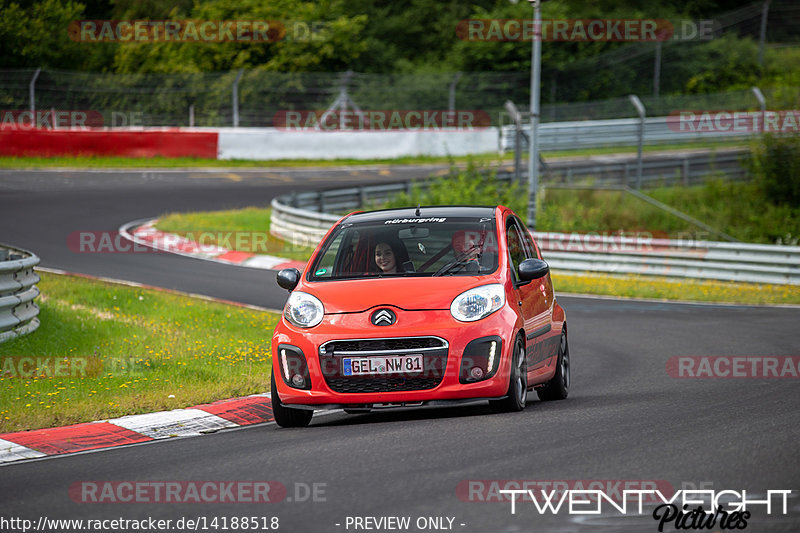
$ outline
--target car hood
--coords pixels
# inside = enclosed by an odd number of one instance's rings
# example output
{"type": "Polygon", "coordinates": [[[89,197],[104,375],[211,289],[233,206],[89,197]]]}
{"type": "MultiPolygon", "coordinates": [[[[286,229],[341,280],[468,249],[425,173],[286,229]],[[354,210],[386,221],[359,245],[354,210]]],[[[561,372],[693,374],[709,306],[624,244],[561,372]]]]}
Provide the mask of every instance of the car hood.
{"type": "Polygon", "coordinates": [[[447,276],[445,277],[383,278],[359,280],[347,280],[306,283],[297,289],[314,295],[322,301],[326,314],[362,312],[377,306],[393,306],[407,310],[442,310],[449,309],[453,299],[461,293],[474,287],[498,282],[496,278],[489,276],[447,276]]]}

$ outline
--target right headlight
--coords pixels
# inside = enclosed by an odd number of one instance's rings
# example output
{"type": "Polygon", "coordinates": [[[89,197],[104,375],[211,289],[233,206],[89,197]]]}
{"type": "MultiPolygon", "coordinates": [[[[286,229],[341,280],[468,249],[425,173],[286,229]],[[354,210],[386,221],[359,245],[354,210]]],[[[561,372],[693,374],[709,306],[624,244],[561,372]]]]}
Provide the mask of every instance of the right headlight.
{"type": "Polygon", "coordinates": [[[451,315],[456,319],[463,322],[467,322],[476,321],[486,317],[499,309],[505,304],[505,293],[502,284],[490,284],[471,289],[462,293],[454,299],[450,307],[451,315]]]}
{"type": "Polygon", "coordinates": [[[310,294],[298,291],[293,291],[290,296],[285,306],[284,315],[287,320],[292,324],[299,327],[306,328],[314,327],[322,321],[324,314],[324,309],[320,300],[314,296],[310,294]]]}

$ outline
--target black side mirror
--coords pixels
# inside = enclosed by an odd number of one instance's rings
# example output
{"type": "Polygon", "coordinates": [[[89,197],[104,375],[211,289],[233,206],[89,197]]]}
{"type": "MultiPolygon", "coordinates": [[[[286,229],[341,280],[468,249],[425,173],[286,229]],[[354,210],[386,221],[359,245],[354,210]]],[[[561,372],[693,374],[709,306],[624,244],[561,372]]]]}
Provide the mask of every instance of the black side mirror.
{"type": "Polygon", "coordinates": [[[297,268],[286,268],[277,272],[277,282],[279,286],[291,292],[296,287],[299,282],[301,274],[297,268]]]}
{"type": "Polygon", "coordinates": [[[526,259],[519,264],[519,273],[520,281],[527,282],[544,277],[549,271],[549,266],[545,261],[538,259],[526,259]]]}

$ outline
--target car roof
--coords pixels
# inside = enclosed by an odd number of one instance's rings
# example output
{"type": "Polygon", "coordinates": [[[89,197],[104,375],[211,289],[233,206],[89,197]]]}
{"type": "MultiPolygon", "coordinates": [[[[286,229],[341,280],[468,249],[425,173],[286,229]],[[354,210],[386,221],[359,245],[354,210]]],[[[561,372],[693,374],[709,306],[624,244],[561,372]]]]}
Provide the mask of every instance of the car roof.
{"type": "Polygon", "coordinates": [[[412,219],[439,218],[443,217],[450,218],[495,218],[495,207],[485,206],[421,206],[417,215],[417,208],[410,208],[388,209],[355,213],[345,218],[342,222],[352,223],[373,222],[378,222],[393,219],[412,219]]]}

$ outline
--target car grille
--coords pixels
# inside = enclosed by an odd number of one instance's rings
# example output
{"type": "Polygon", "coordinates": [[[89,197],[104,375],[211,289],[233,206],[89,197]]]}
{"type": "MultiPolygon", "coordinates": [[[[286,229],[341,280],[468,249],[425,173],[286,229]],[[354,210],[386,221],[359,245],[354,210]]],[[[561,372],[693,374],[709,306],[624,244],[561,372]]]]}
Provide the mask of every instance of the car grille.
{"type": "Polygon", "coordinates": [[[398,338],[365,339],[355,340],[347,340],[331,341],[323,345],[326,352],[364,352],[387,351],[396,351],[400,352],[412,350],[417,350],[429,348],[446,348],[447,344],[445,340],[435,337],[403,337],[398,338]]]}
{"type": "Polygon", "coordinates": [[[433,389],[441,383],[447,365],[448,343],[443,339],[436,337],[410,337],[406,338],[390,338],[330,341],[320,348],[320,363],[326,383],[335,393],[364,393],[408,391],[433,389]],[[408,375],[373,376],[343,376],[342,371],[342,358],[347,357],[367,357],[383,355],[408,355],[420,353],[423,355],[424,368],[422,372],[408,375]]]}
{"type": "Polygon", "coordinates": [[[426,390],[435,388],[441,381],[443,377],[417,378],[406,378],[405,377],[372,377],[368,378],[362,377],[352,377],[332,378],[326,379],[328,386],[337,393],[363,393],[386,392],[405,391],[426,390]]]}

